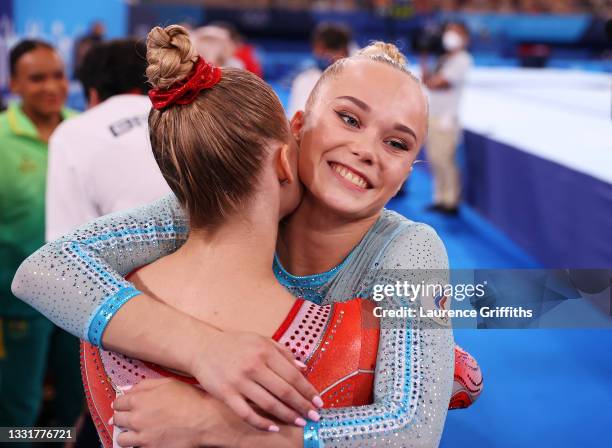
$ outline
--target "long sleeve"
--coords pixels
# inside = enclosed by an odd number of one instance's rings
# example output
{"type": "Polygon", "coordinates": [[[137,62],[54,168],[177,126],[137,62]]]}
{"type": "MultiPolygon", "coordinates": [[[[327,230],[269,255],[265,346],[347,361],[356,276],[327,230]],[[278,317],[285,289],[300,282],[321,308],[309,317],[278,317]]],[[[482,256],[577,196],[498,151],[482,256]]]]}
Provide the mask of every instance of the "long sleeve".
{"type": "Polygon", "coordinates": [[[98,346],[105,327],[117,310],[131,298],[141,293],[123,278],[133,270],[173,252],[187,239],[188,223],[174,195],[169,195],[159,200],[139,208],[102,217],[57,240],[50,242],[34,253],[21,264],[13,280],[12,286],[13,294],[34,307],[63,329],[98,346]]]}
{"type": "MultiPolygon", "coordinates": [[[[388,318],[381,318],[381,333],[375,379],[374,404],[366,406],[323,410],[321,420],[317,423],[310,422],[305,432],[304,448],[317,447],[397,446],[406,447],[437,447],[442,433],[452,388],[454,359],[454,344],[451,328],[444,323],[422,318],[388,318]]],[[[448,280],[448,262],[445,249],[438,236],[428,225],[412,224],[402,227],[378,256],[368,272],[363,274],[371,292],[374,285],[393,285],[397,282],[413,284],[445,284],[448,280]]],[[[383,309],[418,308],[422,306],[426,309],[435,306],[433,298],[426,295],[418,297],[415,301],[394,295],[379,302],[383,309]]]]}

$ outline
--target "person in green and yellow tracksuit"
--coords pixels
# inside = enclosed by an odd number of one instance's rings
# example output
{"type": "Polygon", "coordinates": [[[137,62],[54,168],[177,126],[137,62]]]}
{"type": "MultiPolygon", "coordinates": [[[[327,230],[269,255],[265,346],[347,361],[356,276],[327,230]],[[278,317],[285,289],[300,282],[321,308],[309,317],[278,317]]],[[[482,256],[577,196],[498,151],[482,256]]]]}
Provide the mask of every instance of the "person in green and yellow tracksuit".
{"type": "Polygon", "coordinates": [[[33,40],[25,40],[16,45],[10,52],[10,90],[20,98],[20,102],[11,104],[5,112],[0,113],[0,426],[33,426],[36,422],[42,401],[43,383],[48,363],[53,370],[57,408],[54,424],[72,426],[82,408],[83,396],[79,372],[78,340],[59,329],[35,310],[11,294],[11,281],[21,261],[44,244],[45,192],[47,165],[47,148],[49,137],[61,121],[75,113],[64,108],[68,89],[68,83],[61,58],[49,43],[33,40]]]}

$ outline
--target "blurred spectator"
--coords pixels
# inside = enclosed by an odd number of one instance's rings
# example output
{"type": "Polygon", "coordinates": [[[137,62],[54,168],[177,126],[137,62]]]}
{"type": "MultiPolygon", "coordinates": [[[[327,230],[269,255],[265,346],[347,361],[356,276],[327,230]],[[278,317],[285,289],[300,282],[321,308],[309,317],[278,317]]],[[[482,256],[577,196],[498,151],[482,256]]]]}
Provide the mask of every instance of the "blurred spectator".
{"type": "Polygon", "coordinates": [[[210,24],[227,30],[234,46],[234,52],[233,57],[234,57],[242,62],[244,68],[260,77],[263,77],[263,73],[261,63],[256,54],[254,46],[246,43],[236,28],[232,24],[225,22],[215,22],[210,24]]]}
{"type": "Polygon", "coordinates": [[[442,42],[445,53],[438,60],[434,71],[430,72],[424,56],[421,60],[422,78],[424,83],[430,91],[430,123],[428,137],[426,144],[427,150],[427,157],[431,164],[434,183],[434,195],[431,209],[450,214],[457,214],[460,195],[460,177],[456,162],[456,149],[461,132],[458,116],[461,96],[466,77],[472,65],[472,58],[466,49],[469,41],[469,34],[467,29],[463,24],[450,22],[445,28],[442,37],[442,42]]]}
{"type": "Polygon", "coordinates": [[[146,62],[144,58],[146,51],[145,43],[127,39],[111,41],[95,45],[86,56],[78,74],[90,106],[87,111],[59,126],[51,139],[47,191],[46,234],[47,240],[53,240],[81,225],[102,215],[142,205],[164,195],[170,191],[158,168],[150,148],[147,121],[151,105],[149,98],[145,95],[148,90],[145,76],[146,62]]]}
{"type": "Polygon", "coordinates": [[[80,66],[86,54],[91,48],[94,45],[103,41],[106,30],[105,25],[101,22],[94,22],[87,34],[76,41],[74,45],[73,62],[74,74],[76,78],[80,66]]]}
{"type": "Polygon", "coordinates": [[[0,114],[0,225],[0,426],[34,426],[40,410],[47,359],[54,370],[56,401],[58,405],[53,424],[72,427],[83,405],[83,392],[80,386],[79,351],[78,340],[57,327],[32,308],[12,295],[10,287],[14,273],[23,260],[44,244],[45,187],[47,164],[47,141],[61,121],[74,113],[64,108],[68,87],[62,60],[52,46],[45,42],[34,40],[23,40],[12,49],[9,56],[10,90],[21,99],[20,104],[12,103],[6,112],[0,114]]]}
{"type": "Polygon", "coordinates": [[[232,39],[230,33],[227,28],[215,25],[208,25],[196,29],[192,34],[192,40],[199,54],[207,61],[219,67],[224,67],[245,68],[243,62],[235,57],[236,45],[232,39]]]}
{"type": "Polygon", "coordinates": [[[349,52],[349,46],[351,42],[351,31],[343,25],[330,23],[321,23],[315,30],[312,37],[312,51],[315,63],[313,66],[298,74],[292,84],[291,89],[288,108],[288,115],[293,116],[296,111],[304,109],[307,99],[315,85],[325,69],[330,65],[337,60],[348,56],[349,52]]]}

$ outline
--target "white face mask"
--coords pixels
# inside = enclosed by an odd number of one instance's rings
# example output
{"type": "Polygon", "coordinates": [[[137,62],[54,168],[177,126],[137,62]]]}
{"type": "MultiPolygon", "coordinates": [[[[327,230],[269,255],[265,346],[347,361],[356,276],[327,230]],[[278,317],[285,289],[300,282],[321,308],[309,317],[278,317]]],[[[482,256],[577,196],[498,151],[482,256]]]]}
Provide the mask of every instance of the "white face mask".
{"type": "Polygon", "coordinates": [[[454,31],[450,30],[445,32],[442,37],[442,42],[443,46],[446,51],[453,51],[462,48],[464,44],[463,39],[461,35],[454,31]]]}

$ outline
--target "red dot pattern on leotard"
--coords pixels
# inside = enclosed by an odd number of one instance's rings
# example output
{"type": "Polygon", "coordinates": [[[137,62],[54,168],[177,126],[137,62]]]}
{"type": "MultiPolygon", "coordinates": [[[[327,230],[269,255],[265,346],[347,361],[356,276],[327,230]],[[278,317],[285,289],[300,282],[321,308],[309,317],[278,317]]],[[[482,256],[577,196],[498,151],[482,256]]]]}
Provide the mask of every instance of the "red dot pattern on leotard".
{"type": "Polygon", "coordinates": [[[296,359],[302,362],[307,362],[315,350],[319,345],[327,324],[330,318],[332,305],[321,306],[305,301],[300,308],[294,319],[280,338],[279,342],[290,350],[294,355],[296,359]]]}
{"type": "Polygon", "coordinates": [[[113,385],[121,387],[129,385],[134,385],[146,378],[150,379],[160,378],[164,377],[160,373],[156,372],[137,359],[133,359],[121,354],[109,351],[101,350],[100,355],[106,372],[113,385]]]}

